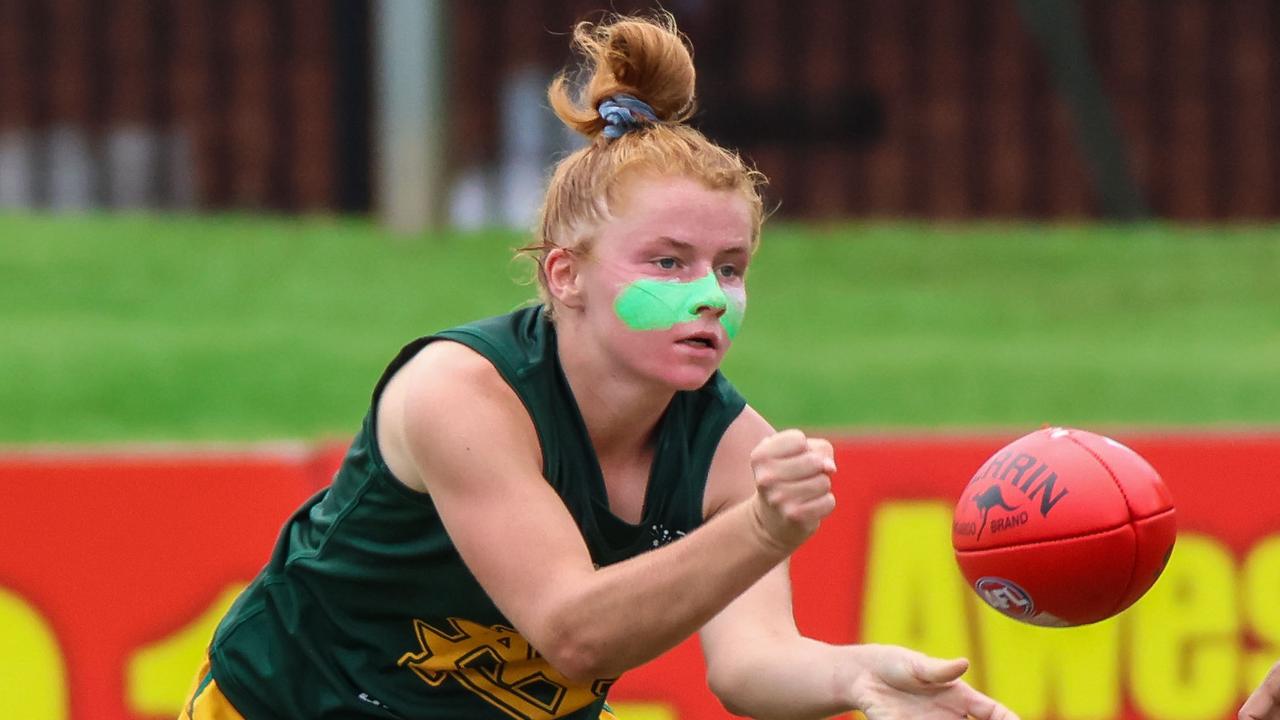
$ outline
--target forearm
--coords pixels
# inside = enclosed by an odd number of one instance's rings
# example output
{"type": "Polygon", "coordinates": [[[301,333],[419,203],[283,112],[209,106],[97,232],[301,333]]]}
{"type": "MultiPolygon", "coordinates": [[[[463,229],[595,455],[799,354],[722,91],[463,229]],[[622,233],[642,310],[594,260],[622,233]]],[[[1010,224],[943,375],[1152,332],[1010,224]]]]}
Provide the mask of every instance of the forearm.
{"type": "Polygon", "coordinates": [[[731,660],[709,667],[709,684],[719,699],[731,712],[761,720],[799,720],[827,718],[855,709],[851,695],[853,684],[851,676],[859,646],[833,645],[798,636],[780,639],[761,652],[744,646],[731,660]]]}
{"type": "Polygon", "coordinates": [[[571,660],[563,670],[588,672],[597,677],[613,676],[649,661],[690,636],[790,553],[769,539],[753,514],[750,502],[744,502],[725,511],[677,542],[594,572],[591,577],[560,597],[553,615],[554,634],[566,642],[571,660]]]}

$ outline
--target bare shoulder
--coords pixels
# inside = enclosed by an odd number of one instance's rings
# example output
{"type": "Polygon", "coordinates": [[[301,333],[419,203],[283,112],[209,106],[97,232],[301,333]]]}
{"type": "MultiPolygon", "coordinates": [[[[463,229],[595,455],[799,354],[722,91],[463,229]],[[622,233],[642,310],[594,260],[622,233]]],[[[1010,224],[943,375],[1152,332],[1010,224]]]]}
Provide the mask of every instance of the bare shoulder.
{"type": "Polygon", "coordinates": [[[727,429],[721,439],[712,462],[704,495],[703,511],[705,517],[709,518],[729,506],[740,501],[754,491],[754,481],[751,474],[750,460],[751,452],[761,441],[775,432],[774,428],[753,408],[748,404],[727,429]]]}
{"type": "Polygon", "coordinates": [[[540,463],[536,432],[520,399],[488,359],[463,344],[442,340],[427,345],[395,374],[384,389],[377,408],[378,443],[385,461],[397,478],[414,489],[427,490],[421,459],[448,453],[457,448],[488,447],[495,450],[500,447],[517,457],[529,453],[540,463]]]}

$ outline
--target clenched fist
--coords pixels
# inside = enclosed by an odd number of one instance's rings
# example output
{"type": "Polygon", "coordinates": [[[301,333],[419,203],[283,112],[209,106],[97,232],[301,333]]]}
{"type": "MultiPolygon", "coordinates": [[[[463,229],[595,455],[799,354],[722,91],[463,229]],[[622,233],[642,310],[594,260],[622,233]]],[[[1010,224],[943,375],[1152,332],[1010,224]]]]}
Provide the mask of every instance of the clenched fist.
{"type": "Polygon", "coordinates": [[[830,476],[836,471],[832,445],[826,440],[809,438],[799,430],[792,429],[779,432],[762,440],[751,452],[750,459],[757,489],[753,502],[756,516],[767,538],[786,552],[794,550],[816,531],[821,521],[834,510],[835,503],[830,476]]]}

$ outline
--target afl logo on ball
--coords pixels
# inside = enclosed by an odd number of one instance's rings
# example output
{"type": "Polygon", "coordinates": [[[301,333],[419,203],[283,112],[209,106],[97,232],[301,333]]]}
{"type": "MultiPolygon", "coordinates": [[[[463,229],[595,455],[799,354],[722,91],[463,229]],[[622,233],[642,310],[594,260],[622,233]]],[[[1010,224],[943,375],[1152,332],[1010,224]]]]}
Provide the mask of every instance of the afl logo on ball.
{"type": "Polygon", "coordinates": [[[1031,618],[1035,612],[1035,604],[1030,595],[1023,588],[1011,581],[1003,578],[987,576],[977,580],[974,585],[976,591],[988,605],[1009,616],[1020,619],[1031,618]]]}

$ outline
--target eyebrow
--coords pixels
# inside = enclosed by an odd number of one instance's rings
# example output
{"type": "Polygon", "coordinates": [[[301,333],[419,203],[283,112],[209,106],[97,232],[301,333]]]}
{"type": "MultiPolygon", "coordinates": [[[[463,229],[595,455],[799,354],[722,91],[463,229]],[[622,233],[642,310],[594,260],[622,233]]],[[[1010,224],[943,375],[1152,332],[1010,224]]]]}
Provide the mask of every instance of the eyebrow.
{"type": "MultiPolygon", "coordinates": [[[[654,241],[671,246],[678,250],[687,251],[693,250],[694,246],[690,243],[667,236],[658,236],[654,241]]],[[[741,245],[736,245],[717,251],[718,255],[728,254],[749,256],[750,254],[748,247],[741,245]]]]}
{"type": "Polygon", "coordinates": [[[681,250],[693,250],[693,245],[692,244],[672,238],[668,236],[660,236],[656,238],[656,242],[669,245],[681,250]]]}

